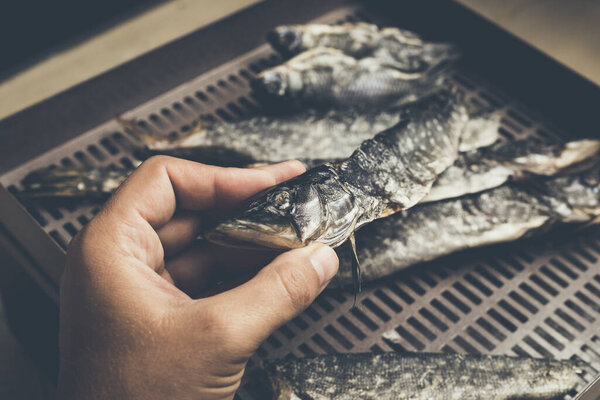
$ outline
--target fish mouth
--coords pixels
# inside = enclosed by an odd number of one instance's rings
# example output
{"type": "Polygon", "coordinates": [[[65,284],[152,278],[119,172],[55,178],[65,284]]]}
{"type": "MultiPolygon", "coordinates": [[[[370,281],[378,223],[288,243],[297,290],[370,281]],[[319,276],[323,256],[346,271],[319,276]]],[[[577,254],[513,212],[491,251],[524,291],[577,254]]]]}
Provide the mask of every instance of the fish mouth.
{"type": "Polygon", "coordinates": [[[600,141],[593,139],[584,139],[567,143],[561,154],[561,155],[557,163],[559,168],[564,168],[589,158],[597,154],[600,150],[600,141]]]}
{"type": "Polygon", "coordinates": [[[220,223],[212,229],[205,233],[204,237],[209,241],[222,246],[255,249],[267,248],[280,249],[288,249],[292,248],[303,247],[304,245],[293,225],[286,223],[268,224],[240,219],[232,219],[220,223]]]}
{"type": "Polygon", "coordinates": [[[590,139],[584,139],[568,142],[561,146],[559,154],[533,153],[513,159],[515,164],[526,166],[529,172],[540,175],[552,175],[557,173],[570,167],[574,167],[589,160],[597,160],[597,155],[600,151],[600,140],[590,139]]]}
{"type": "Polygon", "coordinates": [[[268,43],[278,52],[287,56],[289,56],[291,53],[290,49],[284,45],[281,41],[281,35],[276,31],[272,31],[268,33],[267,34],[266,38],[268,43]]]}
{"type": "Polygon", "coordinates": [[[268,43],[277,51],[282,54],[286,56],[290,56],[298,52],[299,39],[299,35],[292,29],[284,27],[279,27],[269,32],[268,31],[266,38],[268,43]]]}
{"type": "Polygon", "coordinates": [[[284,84],[285,79],[280,71],[273,69],[264,71],[258,75],[259,76],[250,82],[251,88],[256,92],[266,96],[283,97],[286,93],[285,85],[284,84]]]}

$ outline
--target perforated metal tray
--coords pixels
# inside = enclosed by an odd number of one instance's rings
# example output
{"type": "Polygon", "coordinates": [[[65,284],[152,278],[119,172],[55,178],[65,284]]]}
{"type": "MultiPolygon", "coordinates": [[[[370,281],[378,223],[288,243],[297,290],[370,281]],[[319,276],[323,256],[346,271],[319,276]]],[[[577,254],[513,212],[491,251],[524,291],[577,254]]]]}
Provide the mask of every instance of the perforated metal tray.
{"type": "MultiPolygon", "coordinates": [[[[584,360],[591,365],[581,379],[580,390],[600,372],[600,229],[590,229],[567,236],[557,233],[538,239],[468,251],[414,267],[381,282],[368,286],[359,296],[355,306],[351,294],[344,292],[328,292],[319,297],[304,313],[276,331],[260,348],[249,364],[246,380],[238,392],[239,399],[264,399],[264,394],[253,378],[256,363],[261,359],[335,352],[391,351],[384,338],[394,337],[403,349],[410,351],[434,351],[523,355],[538,357],[575,358],[584,360]]],[[[2,222],[8,232],[20,222],[35,221],[30,230],[32,240],[38,240],[39,253],[29,255],[35,268],[30,272],[55,297],[67,243],[98,210],[98,206],[77,204],[67,207],[43,207],[18,203],[10,193],[18,193],[22,178],[33,169],[55,165],[76,166],[122,165],[128,167],[136,161],[132,154],[136,139],[128,134],[115,120],[109,120],[72,140],[2,175],[0,182],[8,191],[0,191],[0,201],[12,208],[3,210],[18,218],[3,218],[2,222]]],[[[140,128],[154,135],[177,135],[188,130],[199,116],[231,120],[258,112],[259,107],[253,98],[248,84],[257,72],[280,61],[278,56],[265,44],[228,62],[125,113],[122,117],[138,119],[140,128]]],[[[573,136],[572,132],[560,131],[550,122],[466,68],[454,74],[453,80],[466,94],[473,108],[486,107],[496,109],[503,114],[501,133],[506,140],[528,136],[573,136]]],[[[323,16],[318,21],[330,23],[361,20],[379,22],[377,15],[368,14],[357,5],[346,5],[323,16]]]]}

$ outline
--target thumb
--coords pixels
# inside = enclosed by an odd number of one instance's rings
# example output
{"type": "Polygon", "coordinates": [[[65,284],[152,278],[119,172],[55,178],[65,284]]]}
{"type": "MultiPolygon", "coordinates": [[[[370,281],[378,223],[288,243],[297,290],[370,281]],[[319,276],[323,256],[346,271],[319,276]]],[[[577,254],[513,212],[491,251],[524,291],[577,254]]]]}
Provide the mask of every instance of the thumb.
{"type": "Polygon", "coordinates": [[[257,346],[264,340],[276,329],[297,315],[310,305],[322,291],[337,272],[339,263],[335,250],[323,244],[313,244],[307,247],[292,250],[280,255],[264,268],[251,280],[236,288],[218,295],[220,303],[231,305],[234,309],[232,317],[239,329],[245,333],[244,337],[257,346]]]}

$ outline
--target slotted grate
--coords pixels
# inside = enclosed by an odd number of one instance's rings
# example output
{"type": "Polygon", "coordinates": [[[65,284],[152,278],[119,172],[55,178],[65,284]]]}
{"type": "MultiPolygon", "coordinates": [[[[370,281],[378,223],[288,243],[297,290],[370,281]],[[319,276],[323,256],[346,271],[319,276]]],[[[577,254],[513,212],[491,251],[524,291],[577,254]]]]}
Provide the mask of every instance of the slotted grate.
{"type": "MultiPolygon", "coordinates": [[[[566,236],[557,234],[540,239],[473,250],[414,267],[365,289],[354,307],[352,295],[346,292],[326,292],[302,314],[275,332],[260,348],[249,364],[246,382],[237,393],[239,399],[265,399],[264,394],[253,378],[253,372],[260,359],[339,352],[390,351],[389,339],[396,342],[396,347],[409,351],[433,351],[525,355],[536,357],[577,358],[589,362],[590,368],[582,377],[582,386],[600,372],[600,232],[597,228],[566,236]]],[[[200,116],[229,121],[256,113],[260,108],[250,92],[249,81],[261,70],[279,62],[280,58],[265,44],[126,113],[122,117],[137,120],[140,129],[154,136],[176,136],[189,130],[200,116]]],[[[99,166],[116,165],[132,168],[136,161],[133,155],[137,139],[126,132],[114,119],[83,134],[77,138],[0,177],[0,183],[13,192],[18,192],[22,178],[33,169],[49,166],[99,166]]],[[[508,140],[534,135],[548,138],[566,136],[534,113],[467,71],[459,71],[452,78],[465,93],[473,108],[493,108],[502,114],[501,135],[508,140]]],[[[60,207],[26,205],[28,210],[40,227],[64,250],[71,238],[98,212],[98,206],[74,204],[60,207]]],[[[371,19],[355,7],[349,5],[324,16],[318,21],[330,23],[371,19]]]]}

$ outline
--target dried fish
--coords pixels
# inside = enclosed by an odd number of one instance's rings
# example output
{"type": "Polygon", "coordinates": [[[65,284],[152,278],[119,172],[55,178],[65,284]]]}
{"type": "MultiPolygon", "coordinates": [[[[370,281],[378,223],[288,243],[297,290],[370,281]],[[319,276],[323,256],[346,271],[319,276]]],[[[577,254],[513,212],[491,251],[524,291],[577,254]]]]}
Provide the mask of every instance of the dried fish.
{"type": "Polygon", "coordinates": [[[522,180],[533,175],[552,176],[579,164],[589,161],[596,162],[600,149],[600,140],[592,139],[585,139],[566,142],[550,142],[534,137],[510,141],[501,141],[491,146],[479,148],[472,151],[461,153],[455,163],[439,176],[431,190],[421,203],[447,199],[498,187],[510,180],[522,180]]]}
{"type": "Polygon", "coordinates": [[[413,32],[392,27],[380,28],[373,24],[361,22],[336,25],[309,24],[305,25],[286,25],[277,27],[267,35],[267,39],[274,49],[286,56],[294,55],[313,48],[322,47],[339,49],[346,54],[355,58],[374,57],[388,64],[406,72],[424,71],[438,64],[455,60],[460,57],[460,52],[455,45],[447,43],[437,43],[424,41],[420,36],[413,32]]]}
{"type": "Polygon", "coordinates": [[[575,388],[586,365],[582,362],[570,360],[559,361],[546,359],[518,358],[503,356],[482,356],[450,354],[412,353],[367,353],[321,355],[308,358],[272,360],[263,362],[269,380],[274,400],[304,399],[309,400],[354,400],[358,399],[397,400],[446,400],[450,399],[473,400],[503,400],[526,399],[548,400],[560,398],[575,388]]]}
{"type": "Polygon", "coordinates": [[[442,65],[425,71],[405,72],[390,66],[376,58],[369,57],[358,60],[335,49],[325,48],[315,48],[302,53],[280,65],[262,72],[253,82],[253,88],[265,105],[272,108],[299,107],[328,108],[326,107],[344,108],[348,107],[365,109],[373,107],[388,107],[400,105],[420,99],[438,90],[444,85],[448,66],[442,65]]]}
{"type": "MultiPolygon", "coordinates": [[[[585,172],[528,182],[524,185],[511,184],[473,195],[421,205],[410,210],[369,224],[355,234],[358,256],[361,260],[362,278],[367,281],[384,277],[418,263],[430,260],[465,249],[509,241],[542,233],[553,226],[565,224],[590,224],[600,222],[600,166],[595,166],[585,172]]],[[[338,252],[341,267],[339,272],[330,287],[350,286],[353,282],[352,268],[354,255],[348,249],[340,248],[338,252]]]]}
{"type": "Polygon", "coordinates": [[[23,198],[54,199],[84,198],[90,200],[105,200],[114,192],[134,169],[113,166],[84,169],[85,168],[65,167],[46,168],[33,171],[22,180],[23,190],[19,192],[19,196],[23,198]]]}
{"type": "Polygon", "coordinates": [[[189,132],[178,138],[153,138],[132,123],[121,120],[124,125],[142,141],[151,154],[165,154],[201,162],[225,166],[243,166],[259,163],[271,163],[294,159],[309,160],[318,159],[323,160],[348,157],[363,141],[372,137],[377,133],[398,123],[400,119],[400,111],[393,109],[387,110],[368,110],[359,113],[355,110],[307,110],[287,115],[261,115],[230,122],[203,119],[189,132]]]}

